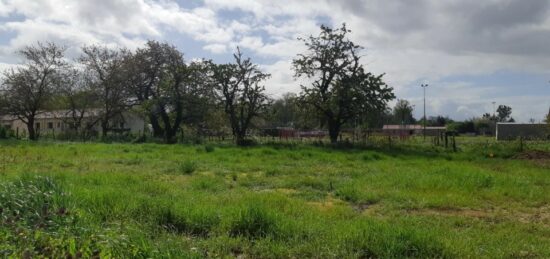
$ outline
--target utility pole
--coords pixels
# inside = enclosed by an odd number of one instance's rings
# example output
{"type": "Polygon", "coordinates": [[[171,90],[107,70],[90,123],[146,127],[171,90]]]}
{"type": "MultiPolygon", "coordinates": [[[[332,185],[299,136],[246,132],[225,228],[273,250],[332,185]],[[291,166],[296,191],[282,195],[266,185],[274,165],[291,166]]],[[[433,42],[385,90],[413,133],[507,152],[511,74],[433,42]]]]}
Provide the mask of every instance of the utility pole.
{"type": "Polygon", "coordinates": [[[428,84],[421,84],[421,86],[423,89],[423,94],[424,98],[423,105],[424,111],[423,128],[423,137],[425,140],[426,136],[426,119],[427,121],[426,112],[426,97],[425,92],[426,94],[426,89],[428,86],[428,84]]]}
{"type": "Polygon", "coordinates": [[[495,106],[496,102],[494,101],[492,102],[493,106],[493,117],[495,117],[496,113],[495,106]]]}

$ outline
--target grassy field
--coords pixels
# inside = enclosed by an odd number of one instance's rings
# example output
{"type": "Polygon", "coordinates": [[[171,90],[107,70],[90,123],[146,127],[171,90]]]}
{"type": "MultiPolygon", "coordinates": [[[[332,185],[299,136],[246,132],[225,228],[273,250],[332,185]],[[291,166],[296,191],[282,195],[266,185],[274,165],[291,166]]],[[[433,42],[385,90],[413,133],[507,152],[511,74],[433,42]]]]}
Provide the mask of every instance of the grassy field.
{"type": "MultiPolygon", "coordinates": [[[[463,146],[455,153],[429,146],[393,148],[339,149],[309,145],[275,144],[243,148],[226,145],[181,145],[30,142],[2,141],[0,147],[0,257],[48,256],[55,257],[198,257],[280,258],[285,257],[350,258],[457,257],[490,258],[550,257],[550,164],[548,158],[517,159],[515,144],[502,145],[481,141],[463,146]]],[[[550,144],[538,143],[536,148],[549,150],[550,144]]]]}

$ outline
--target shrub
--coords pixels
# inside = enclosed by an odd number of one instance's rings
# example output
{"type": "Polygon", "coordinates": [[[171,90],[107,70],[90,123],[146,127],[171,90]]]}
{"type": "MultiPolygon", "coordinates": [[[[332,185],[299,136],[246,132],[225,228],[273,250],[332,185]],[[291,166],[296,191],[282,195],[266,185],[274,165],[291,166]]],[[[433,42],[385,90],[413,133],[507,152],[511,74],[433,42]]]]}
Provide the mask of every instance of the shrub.
{"type": "Polygon", "coordinates": [[[195,161],[187,160],[178,165],[178,170],[180,173],[187,174],[191,174],[196,171],[197,167],[197,163],[195,161]]]}
{"type": "Polygon", "coordinates": [[[211,145],[205,145],[204,150],[205,148],[205,152],[210,153],[215,151],[215,147],[211,145]]]}

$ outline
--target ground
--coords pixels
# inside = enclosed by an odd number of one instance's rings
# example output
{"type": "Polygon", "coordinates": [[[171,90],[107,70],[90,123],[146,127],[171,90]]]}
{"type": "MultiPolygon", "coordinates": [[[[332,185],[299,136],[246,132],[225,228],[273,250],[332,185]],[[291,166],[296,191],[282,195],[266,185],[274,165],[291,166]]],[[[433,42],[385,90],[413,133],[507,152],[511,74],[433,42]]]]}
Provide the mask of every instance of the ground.
{"type": "Polygon", "coordinates": [[[0,256],[101,257],[229,257],[249,258],[314,257],[320,258],[425,257],[451,258],[460,257],[484,258],[550,257],[550,166],[547,156],[550,144],[541,143],[519,147],[517,143],[500,144],[480,141],[459,146],[457,153],[438,147],[408,145],[372,148],[345,148],[283,143],[241,148],[226,144],[184,145],[72,143],[52,142],[0,141],[0,256]],[[542,151],[518,150],[534,148],[542,151]]]}

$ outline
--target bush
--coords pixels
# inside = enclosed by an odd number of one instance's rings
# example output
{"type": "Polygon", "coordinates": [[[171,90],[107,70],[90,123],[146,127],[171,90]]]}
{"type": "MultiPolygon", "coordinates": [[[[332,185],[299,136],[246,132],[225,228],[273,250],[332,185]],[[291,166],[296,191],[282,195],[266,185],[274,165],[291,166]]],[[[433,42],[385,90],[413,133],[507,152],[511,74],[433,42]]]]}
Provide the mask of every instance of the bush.
{"type": "Polygon", "coordinates": [[[197,167],[197,163],[195,161],[187,160],[178,165],[178,170],[180,173],[187,174],[191,174],[196,171],[197,167]]]}
{"type": "Polygon", "coordinates": [[[0,139],[7,139],[8,136],[7,131],[4,127],[0,126],[0,139]]]}
{"type": "Polygon", "coordinates": [[[210,153],[215,151],[215,147],[211,145],[207,145],[204,147],[205,151],[205,152],[210,153]]]}

